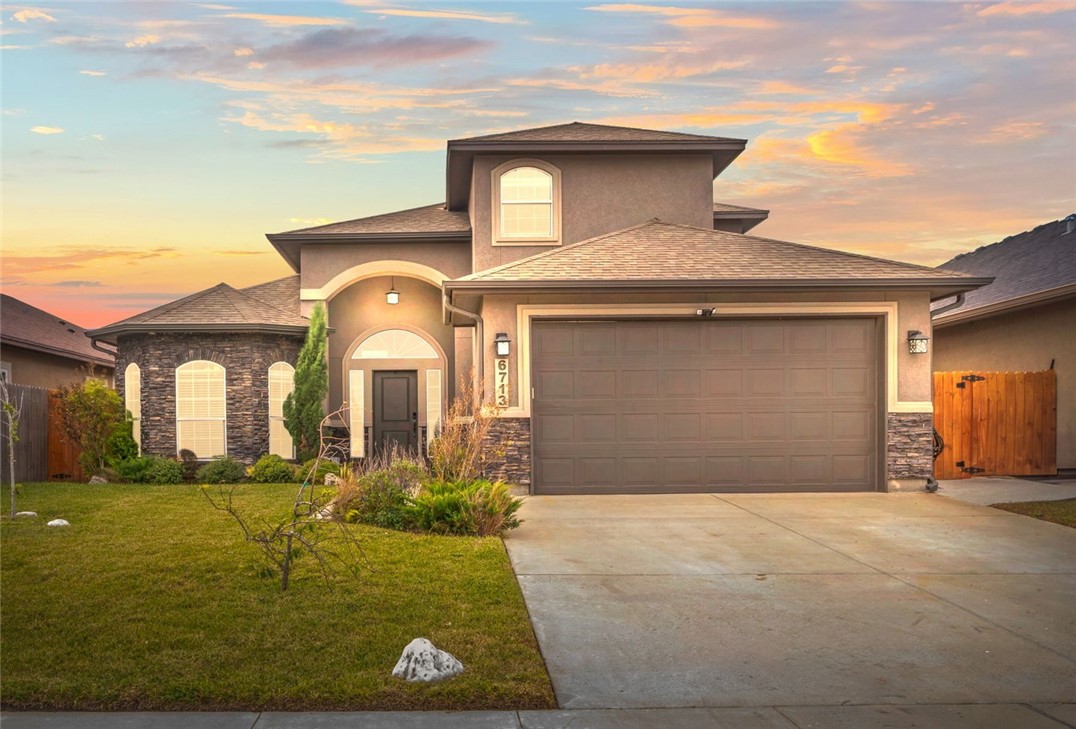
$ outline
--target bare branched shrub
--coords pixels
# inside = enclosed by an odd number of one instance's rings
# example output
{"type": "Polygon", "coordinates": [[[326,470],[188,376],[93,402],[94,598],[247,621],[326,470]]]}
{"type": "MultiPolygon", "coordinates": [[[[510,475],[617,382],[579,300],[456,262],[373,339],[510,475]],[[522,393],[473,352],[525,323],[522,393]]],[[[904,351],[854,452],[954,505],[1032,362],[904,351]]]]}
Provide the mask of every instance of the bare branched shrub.
{"type": "Polygon", "coordinates": [[[435,480],[447,482],[473,481],[482,475],[486,463],[497,458],[497,445],[491,436],[491,430],[499,410],[485,401],[484,394],[475,391],[472,378],[462,378],[458,393],[449,406],[439,432],[432,441],[429,448],[430,470],[435,480]]]}

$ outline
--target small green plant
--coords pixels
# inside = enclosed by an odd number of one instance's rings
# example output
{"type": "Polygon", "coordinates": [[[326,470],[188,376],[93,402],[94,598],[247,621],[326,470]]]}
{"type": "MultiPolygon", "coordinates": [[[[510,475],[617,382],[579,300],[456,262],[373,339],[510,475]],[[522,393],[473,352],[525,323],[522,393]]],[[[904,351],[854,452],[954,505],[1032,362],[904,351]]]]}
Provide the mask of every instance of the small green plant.
{"type": "Polygon", "coordinates": [[[160,457],[150,457],[150,461],[143,474],[142,482],[153,484],[177,484],[183,482],[183,465],[178,461],[173,459],[160,457]]]}
{"type": "Polygon", "coordinates": [[[155,459],[149,456],[135,457],[114,461],[113,468],[117,479],[124,482],[135,483],[145,483],[145,478],[146,472],[155,459]]]}
{"type": "Polygon", "coordinates": [[[313,458],[306,461],[298,468],[297,479],[300,482],[306,481],[312,484],[324,485],[326,474],[340,475],[340,466],[334,462],[326,459],[313,458]]]}
{"type": "Polygon", "coordinates": [[[192,482],[196,480],[198,470],[202,464],[197,455],[192,451],[188,449],[181,449],[178,454],[178,459],[182,467],[183,481],[188,482],[192,482]]]}
{"type": "Polygon", "coordinates": [[[123,421],[118,423],[109,437],[106,446],[106,455],[105,460],[109,467],[115,469],[116,464],[120,461],[138,457],[139,453],[138,446],[133,437],[133,418],[128,410],[123,421]]]}
{"type": "Polygon", "coordinates": [[[505,483],[476,480],[468,482],[433,482],[424,485],[414,497],[407,511],[412,524],[419,530],[440,534],[487,536],[502,534],[521,525],[517,513],[522,504],[522,500],[511,495],[505,483]]]}
{"type": "Polygon", "coordinates": [[[220,456],[201,466],[196,473],[196,481],[208,484],[237,483],[243,480],[245,476],[245,469],[242,463],[229,456],[220,456]]]}
{"type": "Polygon", "coordinates": [[[325,417],[323,403],[328,390],[327,340],[328,336],[325,308],[319,301],[312,312],[305,341],[299,353],[294,375],[294,387],[283,403],[283,411],[285,426],[295,442],[301,458],[306,459],[317,454],[321,443],[321,429],[325,417]]]}
{"type": "Polygon", "coordinates": [[[345,480],[338,490],[334,505],[336,513],[344,515],[347,521],[363,523],[385,528],[404,530],[410,528],[410,508],[411,498],[429,477],[429,473],[423,464],[410,458],[398,457],[385,467],[370,471],[350,480],[345,480]]]}
{"type": "Polygon", "coordinates": [[[284,460],[281,456],[274,454],[265,454],[254,465],[247,469],[247,474],[250,480],[259,483],[287,483],[296,481],[296,467],[284,460]]]}
{"type": "Polygon", "coordinates": [[[60,410],[63,426],[69,438],[80,445],[79,463],[88,475],[97,474],[108,465],[109,445],[114,434],[125,422],[126,410],[118,394],[106,386],[101,380],[90,377],[80,384],[60,388],[60,410]]]}

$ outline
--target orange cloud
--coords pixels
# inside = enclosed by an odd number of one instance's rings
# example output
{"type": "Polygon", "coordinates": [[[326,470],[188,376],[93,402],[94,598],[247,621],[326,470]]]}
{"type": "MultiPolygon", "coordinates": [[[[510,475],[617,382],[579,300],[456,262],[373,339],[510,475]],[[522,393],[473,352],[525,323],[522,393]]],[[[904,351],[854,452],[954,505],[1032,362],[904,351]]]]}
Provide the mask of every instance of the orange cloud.
{"type": "Polygon", "coordinates": [[[63,128],[40,125],[31,128],[31,132],[42,135],[51,135],[63,133],[65,131],[63,128]]]}
{"type": "Polygon", "coordinates": [[[528,23],[511,14],[490,14],[467,11],[435,10],[422,10],[388,7],[374,7],[364,11],[368,13],[389,16],[412,17],[451,20],[459,20],[483,22],[497,24],[509,24],[524,25],[528,23]]]}
{"type": "Polygon", "coordinates": [[[144,47],[158,43],[161,40],[160,37],[154,34],[145,34],[125,43],[125,47],[130,48],[139,48],[144,47]]]}
{"type": "Polygon", "coordinates": [[[858,168],[861,172],[871,177],[905,176],[911,173],[910,167],[906,164],[883,159],[875,155],[861,144],[858,139],[861,128],[859,124],[844,124],[828,130],[817,132],[808,136],[806,141],[811,153],[819,159],[829,163],[858,168]]]}
{"type": "Polygon", "coordinates": [[[1070,11],[1076,8],[1072,3],[1062,2],[1015,2],[1008,0],[981,9],[976,14],[982,17],[1001,16],[1020,16],[1036,14],[1050,14],[1059,12],[1070,11]]]}
{"type": "Polygon", "coordinates": [[[24,8],[14,13],[10,18],[20,23],[26,23],[32,20],[42,20],[48,22],[56,22],[55,17],[41,9],[31,8],[24,8]]]}
{"type": "Polygon", "coordinates": [[[627,3],[609,3],[585,8],[590,11],[605,12],[647,14],[655,14],[665,17],[668,24],[684,28],[709,27],[724,27],[740,29],[772,29],[778,27],[778,23],[772,19],[755,16],[732,15],[724,11],[707,8],[695,8],[627,3]]]}
{"type": "Polygon", "coordinates": [[[1048,130],[1046,125],[1042,122],[1012,120],[999,125],[991,129],[987,133],[977,137],[975,141],[981,143],[1002,143],[1016,141],[1024,141],[1036,139],[1046,134],[1048,130]]]}
{"type": "Polygon", "coordinates": [[[331,18],[307,16],[265,14],[261,13],[226,13],[215,17],[256,21],[271,27],[316,26],[324,26],[347,25],[347,21],[337,18],[331,18]]]}

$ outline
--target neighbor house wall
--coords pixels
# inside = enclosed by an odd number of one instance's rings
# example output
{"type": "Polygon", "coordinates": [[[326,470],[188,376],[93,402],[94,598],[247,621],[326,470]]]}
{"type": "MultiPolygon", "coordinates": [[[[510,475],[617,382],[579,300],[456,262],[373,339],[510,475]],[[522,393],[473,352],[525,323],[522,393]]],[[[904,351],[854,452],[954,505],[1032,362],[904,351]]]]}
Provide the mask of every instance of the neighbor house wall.
{"type": "MultiPolygon", "coordinates": [[[[0,347],[0,361],[11,366],[11,382],[26,385],[52,389],[83,381],[86,375],[88,362],[24,348],[16,345],[5,344],[0,347]]],[[[95,364],[94,369],[96,374],[103,375],[108,384],[112,386],[113,368],[95,364]]]]}
{"type": "Polygon", "coordinates": [[[492,171],[501,164],[516,159],[539,159],[555,166],[561,173],[561,245],[566,245],[645,222],[655,217],[665,221],[709,228],[713,226],[712,181],[713,160],[711,154],[615,154],[562,155],[537,153],[532,155],[478,155],[474,156],[470,206],[474,244],[474,271],[479,271],[551,249],[549,245],[494,246],[492,239],[492,171]]]}
{"type": "MultiPolygon", "coordinates": [[[[135,362],[141,370],[141,446],[143,454],[173,457],[177,455],[176,426],[176,367],[194,360],[210,360],[225,367],[226,399],[226,442],[228,455],[249,464],[269,451],[269,407],[268,370],[273,363],[284,361],[294,366],[303,337],[248,333],[220,334],[139,334],[120,337],[117,358],[117,370],[123,373],[129,363],[135,362]]],[[[124,397],[125,377],[119,377],[116,385],[120,396],[124,397]]]]}
{"type": "Polygon", "coordinates": [[[964,323],[935,328],[933,338],[933,369],[938,372],[971,370],[986,371],[1039,371],[1049,369],[1053,361],[1057,380],[1057,464],[1059,469],[1076,469],[1076,298],[964,323]]]}

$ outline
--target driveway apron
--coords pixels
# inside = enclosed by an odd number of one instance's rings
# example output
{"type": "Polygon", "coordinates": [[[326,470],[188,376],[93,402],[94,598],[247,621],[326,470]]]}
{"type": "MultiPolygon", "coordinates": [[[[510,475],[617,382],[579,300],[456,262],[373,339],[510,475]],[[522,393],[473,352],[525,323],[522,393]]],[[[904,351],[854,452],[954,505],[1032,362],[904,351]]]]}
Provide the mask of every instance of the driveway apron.
{"type": "Polygon", "coordinates": [[[561,707],[568,709],[1014,703],[1049,704],[1073,700],[1076,687],[1076,530],[929,494],[694,495],[530,497],[523,510],[524,525],[505,539],[561,707]]]}

